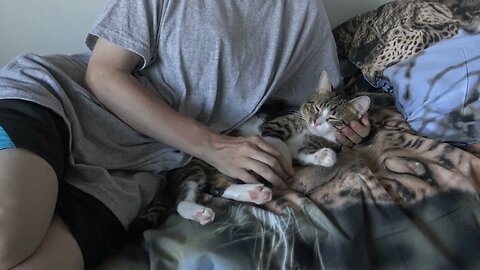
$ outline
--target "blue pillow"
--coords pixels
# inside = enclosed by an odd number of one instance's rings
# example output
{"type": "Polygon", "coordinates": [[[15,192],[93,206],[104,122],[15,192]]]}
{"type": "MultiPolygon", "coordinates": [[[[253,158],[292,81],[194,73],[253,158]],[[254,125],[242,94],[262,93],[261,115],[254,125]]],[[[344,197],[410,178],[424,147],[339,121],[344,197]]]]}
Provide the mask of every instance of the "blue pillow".
{"type": "Polygon", "coordinates": [[[480,142],[480,34],[473,34],[462,30],[454,37],[440,42],[420,53],[385,69],[384,74],[389,80],[392,86],[397,108],[405,117],[412,128],[419,134],[443,141],[460,144],[467,144],[480,142]]]}

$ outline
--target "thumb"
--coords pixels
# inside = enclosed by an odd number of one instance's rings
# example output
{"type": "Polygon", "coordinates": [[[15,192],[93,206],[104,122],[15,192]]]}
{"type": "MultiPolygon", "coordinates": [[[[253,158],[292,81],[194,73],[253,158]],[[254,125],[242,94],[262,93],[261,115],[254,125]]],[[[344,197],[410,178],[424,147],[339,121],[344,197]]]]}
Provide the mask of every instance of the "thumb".
{"type": "Polygon", "coordinates": [[[361,118],[360,120],[363,125],[366,126],[370,126],[370,123],[368,117],[368,113],[365,113],[361,118]]]}

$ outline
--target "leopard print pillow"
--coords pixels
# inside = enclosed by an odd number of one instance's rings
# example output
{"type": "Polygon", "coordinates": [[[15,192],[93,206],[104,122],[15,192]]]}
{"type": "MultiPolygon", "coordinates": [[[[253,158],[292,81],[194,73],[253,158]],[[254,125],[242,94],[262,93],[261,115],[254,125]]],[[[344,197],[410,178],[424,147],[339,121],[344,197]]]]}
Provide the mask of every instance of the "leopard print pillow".
{"type": "Polygon", "coordinates": [[[376,9],[357,16],[347,21],[333,29],[339,55],[345,56],[361,70],[366,80],[375,87],[381,87],[380,81],[385,80],[383,72],[386,68],[422,51],[440,41],[457,35],[460,28],[466,28],[476,21],[480,20],[480,6],[477,0],[397,0],[383,5],[376,9]]]}

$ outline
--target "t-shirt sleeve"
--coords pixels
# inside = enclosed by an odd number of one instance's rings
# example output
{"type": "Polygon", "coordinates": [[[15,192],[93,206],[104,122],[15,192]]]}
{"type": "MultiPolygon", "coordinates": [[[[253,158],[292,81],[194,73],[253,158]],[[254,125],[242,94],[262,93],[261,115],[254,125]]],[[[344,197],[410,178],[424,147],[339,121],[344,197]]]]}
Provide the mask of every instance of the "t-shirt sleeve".
{"type": "Polygon", "coordinates": [[[102,14],[97,20],[95,24],[88,34],[86,40],[86,44],[92,51],[99,37],[104,38],[110,42],[129,50],[141,56],[142,60],[138,67],[142,70],[154,61],[157,53],[157,49],[161,11],[163,4],[163,0],[110,0],[102,14]]]}

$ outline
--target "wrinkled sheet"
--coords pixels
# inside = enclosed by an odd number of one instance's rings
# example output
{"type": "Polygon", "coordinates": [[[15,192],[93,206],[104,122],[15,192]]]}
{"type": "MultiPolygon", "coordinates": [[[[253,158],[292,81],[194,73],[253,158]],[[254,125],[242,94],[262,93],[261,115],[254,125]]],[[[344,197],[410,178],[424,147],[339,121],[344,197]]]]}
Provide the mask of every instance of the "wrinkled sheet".
{"type": "Polygon", "coordinates": [[[415,135],[403,118],[393,107],[374,107],[370,114],[373,129],[371,137],[353,149],[345,149],[340,154],[338,164],[332,168],[310,167],[299,169],[287,192],[275,195],[274,200],[263,209],[255,206],[216,199],[209,206],[217,212],[215,222],[204,226],[185,220],[174,213],[158,228],[146,231],[140,244],[129,245],[113,254],[97,269],[101,270],[118,269],[286,269],[480,269],[480,208],[478,195],[480,184],[480,156],[450,145],[415,135]]]}

